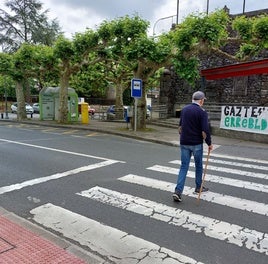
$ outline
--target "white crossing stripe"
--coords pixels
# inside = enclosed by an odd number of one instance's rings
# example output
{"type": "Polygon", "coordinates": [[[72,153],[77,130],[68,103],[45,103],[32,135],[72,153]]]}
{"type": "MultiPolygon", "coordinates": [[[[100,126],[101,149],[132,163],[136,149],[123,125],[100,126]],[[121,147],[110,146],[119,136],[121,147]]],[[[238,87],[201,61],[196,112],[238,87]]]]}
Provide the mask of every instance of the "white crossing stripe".
{"type": "Polygon", "coordinates": [[[226,242],[240,247],[244,247],[250,250],[268,255],[268,234],[256,230],[252,230],[248,228],[222,221],[213,218],[200,215],[152,201],[126,194],[96,186],[88,190],[82,191],[79,195],[119,208],[145,216],[177,226],[180,226],[184,228],[197,233],[201,233],[206,236],[226,242]]]}
{"type": "Polygon", "coordinates": [[[268,160],[254,159],[242,157],[236,156],[227,155],[221,154],[217,154],[213,152],[210,155],[211,157],[215,157],[220,158],[229,159],[237,161],[239,160],[240,161],[256,163],[268,164],[268,160]]]}
{"type": "MultiPolygon", "coordinates": [[[[234,179],[225,177],[212,175],[210,174],[206,174],[206,181],[221,184],[227,185],[235,187],[243,188],[247,189],[261,192],[268,193],[268,185],[261,184],[247,181],[234,179]]],[[[155,165],[151,167],[146,168],[149,170],[177,175],[178,173],[178,169],[170,167],[157,165],[155,165]]],[[[187,176],[191,178],[195,178],[195,173],[191,171],[188,171],[187,176]]],[[[222,168],[222,172],[224,170],[225,172],[225,168],[222,168]]]]}
{"type": "Polygon", "coordinates": [[[165,248],[153,243],[127,233],[120,230],[100,223],[96,221],[52,204],[49,203],[29,211],[33,216],[34,221],[46,227],[62,234],[63,236],[78,242],[82,245],[90,248],[93,252],[97,252],[115,263],[143,263],[162,264],[166,263],[183,264],[203,264],[189,257],[188,257],[165,248]]]}
{"type": "MultiPolygon", "coordinates": [[[[209,163],[208,169],[210,170],[222,172],[223,171],[227,173],[234,174],[238,174],[243,176],[257,178],[264,179],[268,179],[268,167],[265,167],[265,173],[253,172],[243,170],[233,169],[225,167],[224,166],[224,170],[222,167],[214,166],[210,164],[209,163]]],[[[175,161],[168,162],[170,163],[179,165],[182,163],[178,160],[175,160],[175,161]]],[[[192,162],[190,162],[190,166],[194,167],[194,163],[192,162]]]]}
{"type": "MultiPolygon", "coordinates": [[[[232,196],[217,193],[209,191],[210,192],[203,193],[200,199],[237,209],[242,210],[266,216],[268,216],[268,204],[261,203],[249,200],[239,198],[232,196]]],[[[174,192],[176,184],[169,182],[136,175],[129,174],[118,179],[119,180],[140,185],[164,191],[174,192]]],[[[191,188],[185,185],[183,194],[192,197],[196,198],[198,196],[194,192],[194,188],[191,188]]]]}
{"type": "Polygon", "coordinates": [[[7,186],[0,187],[0,194],[2,194],[14,191],[14,190],[18,190],[26,187],[31,186],[53,180],[73,175],[82,172],[91,170],[106,166],[108,166],[117,162],[118,161],[109,160],[105,161],[77,168],[67,171],[59,173],[54,174],[52,175],[25,181],[21,183],[14,184],[7,186]]]}
{"type": "MultiPolygon", "coordinates": [[[[249,168],[253,169],[262,170],[266,172],[267,175],[268,170],[268,166],[264,166],[256,164],[242,163],[233,161],[229,161],[216,159],[210,158],[209,161],[209,163],[215,163],[224,165],[228,165],[236,167],[245,168],[249,168]]],[[[175,161],[171,161],[168,163],[175,164],[179,164],[181,163],[177,160],[173,160],[175,161]]],[[[202,159],[205,161],[206,159],[207,158],[202,159]]]]}

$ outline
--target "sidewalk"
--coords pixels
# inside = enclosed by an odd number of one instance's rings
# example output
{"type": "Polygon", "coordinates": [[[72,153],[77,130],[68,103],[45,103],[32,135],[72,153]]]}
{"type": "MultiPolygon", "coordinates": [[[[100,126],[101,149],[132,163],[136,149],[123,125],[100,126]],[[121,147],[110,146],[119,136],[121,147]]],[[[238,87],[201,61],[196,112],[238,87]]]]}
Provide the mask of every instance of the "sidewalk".
{"type": "MultiPolygon", "coordinates": [[[[86,264],[109,263],[99,257],[89,253],[74,245],[33,224],[28,221],[13,214],[0,207],[0,264],[23,264],[27,263],[32,264],[61,264],[86,264]]],[[[18,122],[11,118],[7,120],[0,119],[0,123],[12,123],[29,124],[41,126],[48,126],[64,128],[69,128],[75,130],[87,130],[122,136],[124,137],[153,142],[167,145],[177,147],[179,146],[179,138],[177,126],[178,120],[174,118],[167,123],[148,123],[146,131],[134,131],[130,129],[130,125],[123,121],[103,121],[96,119],[90,120],[88,125],[79,123],[68,125],[61,125],[54,121],[39,121],[36,117],[22,122],[18,122]]],[[[213,144],[218,145],[240,146],[268,148],[268,144],[259,143],[237,139],[217,136],[213,135],[213,144]]]]}
{"type": "MultiPolygon", "coordinates": [[[[82,124],[79,122],[76,124],[68,124],[64,125],[60,124],[55,121],[40,121],[34,118],[20,123],[40,125],[44,126],[61,127],[99,132],[122,136],[125,137],[148,141],[171,146],[179,146],[178,122],[179,122],[178,118],[171,118],[166,121],[149,121],[146,126],[146,131],[135,131],[132,129],[130,129],[130,124],[127,124],[124,120],[120,121],[111,121],[95,119],[91,119],[88,124],[82,124]]],[[[249,140],[247,135],[247,137],[240,136],[232,137],[233,132],[238,132],[236,131],[229,131],[219,132],[219,122],[215,121],[211,123],[212,127],[212,138],[213,144],[222,145],[233,145],[254,146],[267,147],[268,149],[268,144],[249,140]],[[222,136],[222,134],[226,134],[226,136],[222,136]]],[[[254,136],[261,136],[266,140],[268,139],[268,135],[259,135],[254,136]]],[[[246,133],[249,134],[254,134],[252,133],[246,133]]]]}
{"type": "Polygon", "coordinates": [[[89,253],[63,239],[59,238],[51,233],[12,213],[11,213],[0,207],[0,264],[98,264],[103,264],[107,263],[99,257],[89,253]]]}

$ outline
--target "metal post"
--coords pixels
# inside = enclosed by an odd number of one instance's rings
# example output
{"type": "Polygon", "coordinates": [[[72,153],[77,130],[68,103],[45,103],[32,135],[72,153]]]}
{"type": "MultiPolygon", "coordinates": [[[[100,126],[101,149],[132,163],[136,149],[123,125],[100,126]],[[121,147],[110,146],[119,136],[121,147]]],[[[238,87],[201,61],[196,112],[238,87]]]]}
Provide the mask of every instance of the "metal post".
{"type": "Polygon", "coordinates": [[[154,24],[153,29],[153,36],[155,36],[155,28],[158,22],[162,21],[160,20],[170,19],[168,18],[172,18],[177,15],[171,15],[173,16],[169,16],[158,19],[154,24]]]}
{"type": "Polygon", "coordinates": [[[6,82],[6,78],[4,82],[5,90],[5,119],[9,119],[8,115],[7,104],[7,91],[6,84],[7,86],[6,82]]]}
{"type": "Polygon", "coordinates": [[[207,11],[206,12],[208,16],[209,8],[209,0],[207,0],[207,11]]]}
{"type": "Polygon", "coordinates": [[[134,131],[138,130],[137,129],[137,108],[138,100],[139,99],[135,98],[135,111],[134,126],[134,131]]]}
{"type": "Polygon", "coordinates": [[[244,0],[243,3],[243,15],[245,12],[245,4],[246,0],[244,0]]]}
{"type": "Polygon", "coordinates": [[[177,10],[176,23],[178,26],[179,14],[179,0],[177,0],[177,10]]]}

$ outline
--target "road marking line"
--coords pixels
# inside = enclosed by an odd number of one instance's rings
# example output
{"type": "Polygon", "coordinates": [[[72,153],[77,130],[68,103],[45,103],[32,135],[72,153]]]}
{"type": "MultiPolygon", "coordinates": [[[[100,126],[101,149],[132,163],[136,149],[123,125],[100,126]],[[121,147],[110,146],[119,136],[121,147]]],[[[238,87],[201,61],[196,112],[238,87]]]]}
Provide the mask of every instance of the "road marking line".
{"type": "MultiPolygon", "coordinates": [[[[210,191],[202,194],[201,199],[210,202],[226,206],[237,209],[242,210],[266,216],[268,216],[268,204],[261,203],[232,196],[221,194],[210,191]]],[[[128,175],[118,178],[118,180],[130,183],[132,183],[152,188],[157,189],[164,191],[174,192],[176,184],[169,182],[136,175],[128,174],[128,175]]],[[[184,189],[183,194],[184,195],[196,198],[198,196],[194,192],[194,188],[191,188],[185,185],[184,189]]]]}
{"type": "MultiPolygon", "coordinates": [[[[223,168],[218,166],[214,166],[210,164],[209,166],[209,170],[219,171],[221,172],[223,171],[232,174],[237,174],[248,177],[260,178],[261,179],[268,179],[267,170],[268,172],[268,167],[260,167],[260,170],[264,170],[266,172],[264,173],[254,172],[242,170],[235,169],[224,167],[224,171],[223,168]]],[[[174,161],[168,162],[170,163],[180,165],[181,163],[180,161],[176,160],[174,161]]],[[[193,167],[195,166],[194,162],[190,162],[190,166],[193,167]]]]}
{"type": "Polygon", "coordinates": [[[193,213],[163,204],[126,194],[96,186],[95,187],[77,194],[94,200],[109,205],[145,216],[173,225],[182,227],[190,231],[201,233],[206,236],[226,242],[240,247],[244,247],[250,250],[268,255],[268,234],[241,226],[198,214],[193,213]]]}
{"type": "Polygon", "coordinates": [[[6,193],[21,189],[26,187],[35,185],[53,180],[77,174],[81,172],[87,171],[111,165],[112,164],[117,163],[117,161],[116,161],[109,160],[98,163],[92,164],[78,168],[63,172],[54,174],[52,175],[25,181],[21,183],[18,183],[7,186],[0,187],[0,195],[6,193]]]}
{"type": "Polygon", "coordinates": [[[70,134],[78,132],[80,130],[68,130],[64,132],[61,133],[64,134],[70,134]]]}
{"type": "Polygon", "coordinates": [[[268,164],[268,160],[253,159],[249,158],[241,157],[237,156],[225,155],[221,154],[217,154],[212,152],[210,155],[212,157],[222,158],[226,159],[237,160],[251,162],[259,163],[268,164]]]}
{"type": "MultiPolygon", "coordinates": [[[[247,181],[234,179],[230,178],[224,177],[208,174],[206,174],[206,181],[221,184],[252,190],[260,192],[268,193],[268,185],[261,184],[247,181]]],[[[165,166],[155,165],[146,169],[151,170],[163,173],[167,173],[175,175],[178,175],[178,169],[173,168],[165,166]]],[[[188,172],[187,176],[191,178],[195,178],[195,173],[192,171],[188,171],[188,172]]],[[[222,168],[223,171],[226,168],[222,168]]]]}
{"type": "Polygon", "coordinates": [[[59,130],[59,128],[50,128],[46,129],[42,129],[42,132],[46,132],[44,133],[54,131],[56,130],[59,130]]]}
{"type": "MultiPolygon", "coordinates": [[[[3,139],[0,139],[0,141],[9,143],[21,145],[29,147],[37,148],[46,150],[58,152],[68,154],[79,156],[91,158],[102,160],[111,160],[106,158],[96,156],[80,153],[68,151],[52,148],[41,146],[31,144],[15,141],[3,139]]],[[[122,163],[126,163],[123,161],[118,161],[114,160],[113,161],[122,163]]]]}
{"type": "Polygon", "coordinates": [[[88,137],[99,135],[99,133],[95,132],[94,132],[90,134],[85,135],[88,137]]]}
{"type": "Polygon", "coordinates": [[[165,248],[153,243],[127,233],[120,230],[100,223],[94,220],[70,211],[58,206],[49,203],[33,209],[29,212],[33,215],[32,219],[36,222],[46,227],[62,234],[63,236],[78,242],[81,245],[90,248],[93,252],[97,252],[102,256],[107,258],[115,263],[161,263],[188,264],[202,264],[202,263],[188,257],[165,248]]]}
{"type": "MultiPolygon", "coordinates": [[[[210,158],[209,161],[209,163],[215,163],[220,164],[233,166],[245,168],[248,168],[260,170],[264,170],[266,173],[268,170],[268,166],[264,166],[255,164],[248,164],[237,162],[221,160],[210,158]]],[[[180,161],[179,160],[175,160],[173,161],[168,162],[172,164],[180,165],[180,161]]],[[[202,159],[205,161],[206,159],[207,158],[202,159]]],[[[194,165],[194,163],[191,163],[191,165],[194,165]]]]}

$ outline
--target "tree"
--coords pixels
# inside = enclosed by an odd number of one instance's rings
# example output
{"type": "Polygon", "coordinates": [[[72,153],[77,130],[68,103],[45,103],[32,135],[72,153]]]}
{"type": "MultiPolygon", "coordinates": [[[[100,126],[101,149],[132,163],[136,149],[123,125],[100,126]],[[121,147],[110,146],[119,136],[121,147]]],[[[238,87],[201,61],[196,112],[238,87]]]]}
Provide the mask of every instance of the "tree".
{"type": "Polygon", "coordinates": [[[170,33],[172,39],[176,49],[176,55],[174,56],[173,63],[175,70],[180,77],[193,85],[199,76],[199,56],[204,54],[208,56],[209,54],[222,52],[219,48],[223,42],[227,40],[228,33],[227,28],[229,21],[229,16],[225,11],[221,10],[208,15],[204,14],[190,15],[170,33]]]}
{"type": "Polygon", "coordinates": [[[107,90],[108,89],[106,89],[109,84],[108,80],[106,78],[106,67],[107,66],[102,63],[97,63],[93,65],[92,64],[83,66],[77,73],[71,76],[70,82],[70,86],[74,88],[76,88],[75,89],[79,96],[82,96],[90,98],[104,98],[106,94],[107,90]]]}
{"type": "Polygon", "coordinates": [[[104,45],[104,48],[100,54],[103,60],[103,64],[106,68],[106,74],[105,76],[106,80],[114,85],[116,89],[115,116],[116,119],[123,119],[123,94],[125,90],[130,87],[130,81],[133,77],[133,69],[135,62],[128,60],[125,55],[125,49],[136,39],[145,34],[148,27],[148,22],[143,20],[138,16],[129,17],[128,15],[124,17],[118,18],[111,21],[104,21],[98,29],[98,33],[101,41],[104,45]]]}
{"type": "Polygon", "coordinates": [[[99,48],[99,38],[97,33],[92,30],[88,30],[84,33],[78,33],[74,36],[73,40],[69,40],[61,36],[56,42],[54,48],[54,55],[58,62],[57,67],[59,71],[60,88],[59,103],[59,123],[68,123],[68,89],[70,81],[72,75],[78,72],[82,67],[90,64],[93,65],[97,63],[100,59],[96,54],[96,52],[99,48]]]}
{"type": "Polygon", "coordinates": [[[142,98],[138,102],[138,106],[137,129],[146,129],[146,114],[147,110],[146,99],[146,93],[148,89],[148,83],[153,81],[149,79],[156,75],[159,70],[163,67],[170,64],[173,54],[171,42],[168,35],[162,34],[157,40],[149,38],[145,35],[139,38],[134,41],[126,48],[125,53],[126,59],[135,62],[133,69],[133,74],[135,78],[142,80],[143,88],[142,93],[143,91],[142,98]]]}
{"type": "MultiPolygon", "coordinates": [[[[231,20],[227,13],[223,10],[218,10],[208,15],[202,14],[189,16],[170,33],[176,48],[176,55],[173,61],[177,75],[193,85],[194,85],[197,78],[199,78],[199,69],[205,65],[200,66],[202,61],[210,56],[217,56],[226,60],[234,63],[238,61],[254,60],[259,53],[264,49],[268,47],[268,17],[264,15],[259,17],[247,18],[243,16],[231,20]],[[225,49],[226,44],[231,44],[237,49],[232,53],[225,49]],[[229,29],[233,28],[233,32],[229,29]]],[[[208,64],[210,60],[206,60],[206,64],[209,68],[215,66],[208,64]]]]}
{"type": "Polygon", "coordinates": [[[59,25],[57,20],[55,19],[50,22],[47,17],[48,10],[41,12],[42,8],[42,4],[36,0],[8,0],[5,4],[8,9],[10,9],[10,13],[0,8],[0,45],[2,45],[2,50],[5,52],[10,52],[15,51],[19,48],[21,44],[25,42],[35,44],[43,44],[51,46],[56,39],[59,34],[61,34],[59,25]]]}
{"type": "Polygon", "coordinates": [[[25,43],[13,54],[0,53],[0,72],[2,75],[6,75],[12,78],[15,83],[15,88],[18,106],[17,115],[18,120],[22,120],[27,118],[25,110],[25,103],[24,88],[29,79],[34,78],[42,82],[46,75],[51,69],[55,70],[55,61],[51,47],[40,45],[39,46],[27,44],[25,43]]]}
{"type": "Polygon", "coordinates": [[[261,52],[264,49],[268,48],[268,15],[260,15],[262,16],[251,18],[247,18],[246,16],[242,16],[236,17],[232,23],[232,27],[237,33],[237,37],[241,39],[241,43],[240,48],[237,54],[236,53],[237,58],[247,60],[261,52]]]}
{"type": "MultiPolygon", "coordinates": [[[[170,60],[171,50],[170,41],[164,36],[156,40],[148,37],[147,34],[149,23],[137,16],[132,17],[127,16],[107,22],[107,21],[103,22],[98,30],[99,35],[106,48],[106,56],[105,58],[107,62],[109,75],[106,77],[116,85],[116,107],[120,109],[123,105],[123,94],[125,89],[129,88],[131,79],[136,78],[142,79],[143,83],[143,93],[138,105],[138,110],[137,129],[144,129],[146,126],[146,97],[147,83],[150,77],[152,77],[157,70],[165,65],[170,60]]],[[[123,111],[118,112],[122,115],[123,111]]]]}

